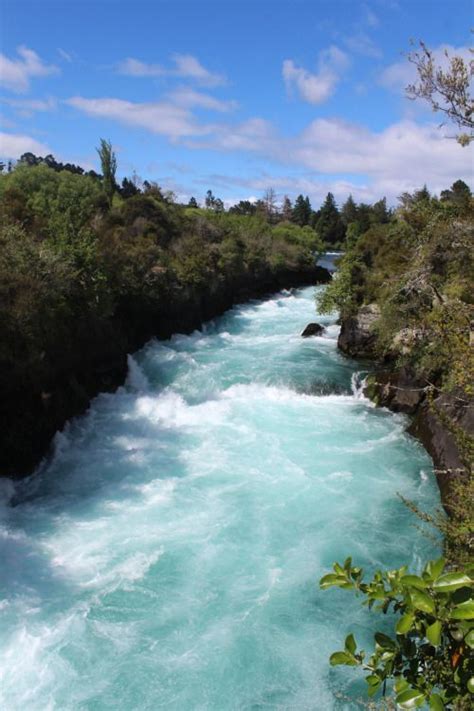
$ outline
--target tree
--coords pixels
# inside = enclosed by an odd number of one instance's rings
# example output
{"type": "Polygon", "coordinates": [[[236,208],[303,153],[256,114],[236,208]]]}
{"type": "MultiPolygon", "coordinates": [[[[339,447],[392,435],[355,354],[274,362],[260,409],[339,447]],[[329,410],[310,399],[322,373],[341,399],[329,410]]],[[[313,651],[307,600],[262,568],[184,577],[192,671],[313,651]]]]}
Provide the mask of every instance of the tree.
{"type": "Polygon", "coordinates": [[[415,65],[418,75],[418,82],[406,86],[406,95],[412,100],[420,98],[427,101],[435,112],[441,112],[461,130],[467,129],[467,132],[461,132],[455,137],[462,146],[467,146],[474,137],[474,103],[470,95],[470,85],[474,75],[474,59],[466,60],[460,56],[450,56],[446,49],[444,54],[448,63],[447,70],[436,64],[434,53],[423,42],[419,42],[420,49],[408,53],[408,60],[415,65]]]}
{"type": "Polygon", "coordinates": [[[188,203],[188,207],[194,208],[198,208],[199,206],[195,197],[191,197],[188,203]]]}
{"type": "Polygon", "coordinates": [[[385,224],[389,222],[391,217],[391,213],[389,209],[387,209],[386,199],[385,197],[373,204],[372,209],[372,222],[379,224],[385,224]]]}
{"type": "Polygon", "coordinates": [[[450,202],[463,209],[468,208],[471,200],[471,191],[468,185],[463,180],[457,180],[451,187],[450,189],[442,191],[440,196],[441,202],[450,202]]]}
{"type": "Polygon", "coordinates": [[[212,192],[213,191],[209,189],[206,194],[205,201],[205,205],[207,209],[213,209],[215,204],[216,199],[215,198],[212,192]]]}
{"type": "Polygon", "coordinates": [[[121,187],[120,189],[120,193],[125,200],[136,195],[140,192],[139,188],[135,185],[133,181],[125,177],[122,181],[121,187]]]}
{"type": "Polygon", "coordinates": [[[369,609],[373,608],[386,614],[393,605],[393,612],[398,616],[392,636],[379,632],[375,633],[375,650],[368,659],[363,651],[357,651],[356,641],[351,633],[346,637],[344,650],[333,653],[330,658],[330,665],[359,666],[366,670],[367,694],[372,698],[380,689],[385,696],[387,682],[393,682],[397,708],[414,710],[428,702],[431,710],[455,709],[462,711],[471,709],[474,691],[474,566],[469,566],[456,572],[445,572],[445,559],[429,561],[420,575],[410,574],[406,565],[397,570],[378,571],[368,583],[364,582],[363,569],[353,566],[349,557],[342,565],[334,563],[333,572],[320,579],[320,588],[338,587],[364,594],[369,609]]]}
{"type": "Polygon", "coordinates": [[[345,228],[340,216],[333,194],[329,192],[321,208],[319,218],[316,224],[316,229],[321,238],[325,243],[333,246],[339,244],[344,238],[345,228]]]}
{"type": "Polygon", "coordinates": [[[292,221],[301,226],[304,226],[310,224],[312,214],[312,210],[308,195],[306,198],[301,194],[296,199],[292,214],[292,221]]]}
{"type": "Polygon", "coordinates": [[[292,217],[293,207],[290,198],[286,195],[285,195],[283,200],[282,211],[282,219],[285,221],[291,221],[292,217]]]}
{"type": "Polygon", "coordinates": [[[340,215],[342,221],[346,227],[351,223],[356,221],[358,216],[357,211],[357,206],[355,202],[350,194],[341,209],[340,215]]]}
{"type": "Polygon", "coordinates": [[[268,188],[265,192],[263,197],[263,201],[265,206],[265,213],[267,219],[270,223],[274,221],[275,216],[277,212],[276,203],[276,194],[274,188],[268,188]]]}
{"type": "Polygon", "coordinates": [[[100,147],[96,149],[100,159],[104,188],[110,204],[111,204],[114,192],[117,188],[115,178],[117,166],[117,162],[115,154],[113,150],[111,142],[101,138],[100,141],[100,147]]]}
{"type": "Polygon", "coordinates": [[[245,215],[254,215],[257,209],[256,204],[248,200],[241,200],[239,203],[231,207],[228,211],[232,214],[245,215]]]}

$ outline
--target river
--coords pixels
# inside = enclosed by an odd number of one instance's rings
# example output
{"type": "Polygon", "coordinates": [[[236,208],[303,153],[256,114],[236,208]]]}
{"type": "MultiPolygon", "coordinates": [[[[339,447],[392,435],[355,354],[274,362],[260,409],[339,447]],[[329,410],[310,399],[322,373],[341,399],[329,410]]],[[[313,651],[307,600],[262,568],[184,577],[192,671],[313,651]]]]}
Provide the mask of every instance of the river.
{"type": "Polygon", "coordinates": [[[335,699],[335,690],[351,696],[365,687],[354,683],[348,669],[330,669],[327,659],[350,631],[367,640],[367,627],[375,618],[344,590],[319,591],[317,581],[337,561],[349,555],[372,571],[375,566],[415,565],[433,552],[433,544],[415,529],[416,520],[395,495],[398,490],[427,509],[440,502],[428,455],[404,430],[406,418],[375,407],[360,394],[356,364],[337,352],[335,316],[315,316],[313,287],[238,306],[191,336],[177,335],[167,342],[152,341],[130,360],[129,380],[114,394],[99,395],[86,415],[75,420],[56,439],[54,455],[34,476],[17,484],[1,481],[0,550],[3,571],[0,586],[0,707],[5,711],[251,710],[355,708],[352,703],[335,699]],[[307,323],[316,319],[328,327],[324,336],[302,339],[299,334],[307,323]]]}

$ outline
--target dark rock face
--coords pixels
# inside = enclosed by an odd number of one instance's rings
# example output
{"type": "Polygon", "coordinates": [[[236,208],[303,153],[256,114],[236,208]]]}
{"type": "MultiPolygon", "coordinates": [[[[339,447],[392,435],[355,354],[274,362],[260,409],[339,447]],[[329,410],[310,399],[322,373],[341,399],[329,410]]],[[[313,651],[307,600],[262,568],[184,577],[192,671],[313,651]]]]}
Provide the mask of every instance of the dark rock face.
{"type": "Polygon", "coordinates": [[[345,353],[353,357],[358,357],[369,358],[374,356],[374,348],[376,340],[376,336],[373,329],[380,315],[380,310],[377,304],[370,304],[360,308],[357,314],[346,319],[343,319],[340,334],[338,340],[338,347],[345,353]]]}
{"type": "Polygon", "coordinates": [[[470,473],[463,460],[462,455],[458,442],[459,435],[467,434],[474,437],[474,397],[468,397],[462,392],[442,393],[431,402],[426,399],[418,410],[414,419],[408,431],[419,439],[433,459],[436,475],[443,501],[448,498],[451,485],[454,480],[460,477],[468,477],[470,473]]]}
{"type": "Polygon", "coordinates": [[[321,325],[317,323],[309,323],[305,328],[301,334],[302,337],[318,336],[325,332],[325,328],[321,325]]]}
{"type": "MultiPolygon", "coordinates": [[[[377,370],[368,377],[364,393],[378,405],[387,407],[393,411],[406,413],[414,417],[408,429],[409,433],[418,438],[432,458],[443,504],[449,514],[449,501],[453,482],[460,477],[467,477],[471,474],[464,460],[460,441],[467,436],[474,436],[474,398],[462,392],[442,393],[429,398],[429,385],[421,375],[406,367],[396,369],[388,356],[382,370],[377,370]]],[[[361,308],[355,316],[343,319],[338,344],[343,352],[354,357],[375,358],[376,335],[373,328],[381,313],[375,303],[361,308]]],[[[405,329],[396,338],[396,352],[411,347],[413,343],[424,335],[405,329]]]]}
{"type": "Polygon", "coordinates": [[[111,320],[92,323],[74,324],[69,331],[75,336],[69,340],[59,338],[52,351],[44,354],[44,362],[29,364],[24,362],[0,362],[0,437],[0,476],[19,477],[28,475],[48,452],[54,434],[63,428],[68,419],[84,413],[93,398],[100,392],[114,390],[123,383],[127,373],[127,353],[134,352],[152,337],[165,339],[176,333],[191,333],[206,321],[220,315],[234,304],[287,288],[328,282],[332,279],[326,268],[315,267],[297,270],[282,270],[277,273],[243,274],[230,281],[217,281],[200,290],[188,288],[176,289],[162,306],[152,306],[142,301],[122,303],[111,320]]]}
{"type": "Polygon", "coordinates": [[[403,368],[396,371],[381,371],[369,377],[364,392],[367,396],[381,406],[387,407],[393,411],[414,414],[425,397],[426,391],[426,383],[416,376],[414,372],[407,368],[403,368]]]}

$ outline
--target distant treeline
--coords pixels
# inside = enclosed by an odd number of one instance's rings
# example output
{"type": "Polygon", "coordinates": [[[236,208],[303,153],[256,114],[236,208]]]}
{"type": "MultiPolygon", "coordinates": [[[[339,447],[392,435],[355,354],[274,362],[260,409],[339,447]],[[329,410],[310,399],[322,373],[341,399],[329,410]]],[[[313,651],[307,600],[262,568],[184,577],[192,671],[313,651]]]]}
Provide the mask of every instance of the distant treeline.
{"type": "MultiPolygon", "coordinates": [[[[388,208],[385,197],[371,205],[366,203],[356,203],[350,194],[339,210],[333,194],[329,192],[319,210],[314,210],[308,196],[298,195],[293,203],[286,194],[280,203],[273,188],[268,188],[260,199],[254,201],[242,200],[227,210],[231,214],[246,216],[261,216],[270,224],[288,222],[303,227],[308,226],[316,231],[321,241],[330,248],[341,247],[347,236],[355,236],[363,234],[372,224],[387,224],[393,215],[393,210],[388,208]]],[[[174,194],[170,191],[165,192],[155,182],[143,181],[135,175],[123,178],[120,184],[116,183],[114,177],[114,193],[125,200],[140,194],[158,193],[168,202],[176,202],[174,194]]],[[[45,165],[56,172],[66,171],[76,175],[87,176],[99,182],[103,182],[103,176],[93,170],[87,171],[75,164],[58,162],[51,154],[41,158],[31,153],[24,153],[16,165],[38,166],[45,165]]],[[[223,200],[213,194],[212,190],[208,190],[202,204],[205,209],[219,214],[226,212],[223,200]]],[[[192,208],[200,208],[200,202],[192,196],[186,206],[192,208]]],[[[6,168],[8,173],[13,170],[13,163],[0,164],[0,172],[6,168]]]]}

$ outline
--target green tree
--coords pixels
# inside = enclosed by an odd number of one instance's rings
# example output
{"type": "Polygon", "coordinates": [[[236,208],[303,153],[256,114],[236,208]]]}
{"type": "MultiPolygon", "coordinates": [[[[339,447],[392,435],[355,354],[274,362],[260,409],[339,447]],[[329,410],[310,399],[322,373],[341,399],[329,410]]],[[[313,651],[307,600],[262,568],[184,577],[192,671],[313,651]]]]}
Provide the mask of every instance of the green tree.
{"type": "Polygon", "coordinates": [[[333,194],[329,192],[321,208],[319,216],[316,225],[316,229],[322,240],[328,245],[335,246],[341,243],[344,238],[345,228],[340,216],[333,194]]]}
{"type": "Polygon", "coordinates": [[[100,141],[100,146],[96,149],[100,159],[102,172],[104,189],[108,198],[110,205],[117,186],[115,178],[117,167],[117,162],[115,153],[113,150],[111,142],[101,138],[100,141]]]}
{"type": "Polygon", "coordinates": [[[292,215],[292,221],[301,226],[305,226],[310,224],[312,212],[311,204],[308,196],[304,197],[301,193],[297,198],[294,205],[292,215]]]}
{"type": "Polygon", "coordinates": [[[195,197],[191,197],[188,203],[188,207],[194,208],[198,208],[199,206],[195,197]]]}
{"type": "Polygon", "coordinates": [[[387,206],[385,197],[378,201],[373,204],[372,209],[371,222],[379,224],[385,224],[389,222],[391,217],[391,213],[387,206]]]}
{"type": "Polygon", "coordinates": [[[290,198],[286,195],[285,195],[283,200],[282,211],[281,215],[283,220],[286,221],[291,221],[292,217],[293,207],[290,198]]]}
{"type": "Polygon", "coordinates": [[[350,194],[341,209],[341,219],[346,228],[350,223],[356,222],[358,216],[357,207],[355,202],[350,194]]]}
{"type": "Polygon", "coordinates": [[[440,198],[442,202],[450,202],[464,210],[469,207],[471,199],[471,191],[468,185],[463,180],[458,180],[454,182],[449,190],[443,190],[441,193],[440,198]]]}

